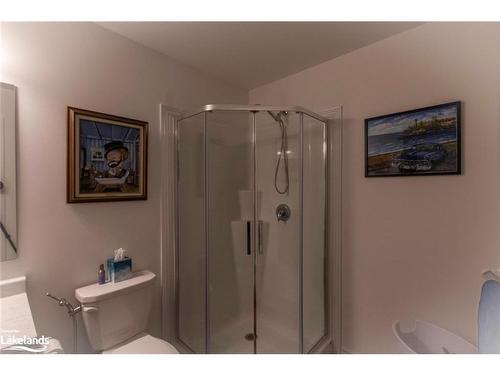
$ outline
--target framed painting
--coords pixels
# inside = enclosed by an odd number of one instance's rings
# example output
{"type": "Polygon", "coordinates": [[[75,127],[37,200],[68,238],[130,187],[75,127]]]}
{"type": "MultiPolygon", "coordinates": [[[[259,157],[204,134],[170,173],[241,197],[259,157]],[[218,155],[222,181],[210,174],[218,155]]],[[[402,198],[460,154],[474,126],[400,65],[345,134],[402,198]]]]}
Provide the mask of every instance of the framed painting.
{"type": "Polygon", "coordinates": [[[406,176],[461,174],[461,102],[457,101],[413,110],[369,118],[365,120],[365,177],[383,177],[406,176]]]}
{"type": "Polygon", "coordinates": [[[148,123],[141,121],[72,107],[68,107],[67,184],[67,203],[139,200],[147,199],[147,165],[148,123]]]}

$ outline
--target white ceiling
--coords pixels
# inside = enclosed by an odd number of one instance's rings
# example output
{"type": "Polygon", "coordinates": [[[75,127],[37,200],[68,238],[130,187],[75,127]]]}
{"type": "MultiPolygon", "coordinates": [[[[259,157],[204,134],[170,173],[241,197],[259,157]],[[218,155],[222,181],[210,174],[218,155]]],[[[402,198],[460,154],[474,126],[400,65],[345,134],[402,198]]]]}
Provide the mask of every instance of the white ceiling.
{"type": "Polygon", "coordinates": [[[245,22],[106,22],[99,25],[173,58],[200,71],[211,75],[237,86],[247,89],[251,89],[284,77],[396,34],[420,25],[416,22],[245,22]]]}

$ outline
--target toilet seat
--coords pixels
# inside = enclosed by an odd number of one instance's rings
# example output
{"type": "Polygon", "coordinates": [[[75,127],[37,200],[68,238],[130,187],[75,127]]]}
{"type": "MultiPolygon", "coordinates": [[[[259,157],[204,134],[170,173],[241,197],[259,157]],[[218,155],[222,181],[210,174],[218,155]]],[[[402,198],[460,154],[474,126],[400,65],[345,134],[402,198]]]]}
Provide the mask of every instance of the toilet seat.
{"type": "Polygon", "coordinates": [[[168,342],[144,333],[142,333],[121,344],[115,346],[101,353],[105,354],[178,354],[179,352],[168,342]]]}

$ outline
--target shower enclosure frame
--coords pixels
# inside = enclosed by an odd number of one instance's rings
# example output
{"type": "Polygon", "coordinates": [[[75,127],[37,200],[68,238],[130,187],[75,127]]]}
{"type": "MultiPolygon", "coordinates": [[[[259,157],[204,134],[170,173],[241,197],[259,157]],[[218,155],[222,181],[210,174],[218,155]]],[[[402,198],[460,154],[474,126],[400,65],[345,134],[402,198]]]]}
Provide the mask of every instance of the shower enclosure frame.
{"type": "MultiPolygon", "coordinates": [[[[181,339],[179,332],[179,259],[178,254],[179,218],[177,185],[179,172],[178,155],[179,136],[178,131],[178,122],[203,113],[203,131],[206,136],[207,124],[207,113],[222,111],[238,111],[253,113],[252,136],[251,146],[252,150],[253,188],[254,212],[256,199],[256,112],[277,112],[282,111],[300,114],[300,189],[300,225],[302,229],[300,236],[300,260],[299,319],[300,323],[299,334],[299,351],[303,354],[303,308],[303,255],[304,251],[303,232],[303,189],[304,179],[303,151],[304,145],[303,136],[304,114],[323,123],[324,129],[324,157],[325,199],[324,222],[324,299],[325,321],[324,334],[307,353],[340,352],[341,343],[340,320],[340,306],[335,307],[334,302],[340,305],[340,273],[341,265],[340,248],[334,251],[332,242],[332,207],[330,202],[332,183],[332,157],[333,149],[332,136],[333,118],[328,118],[299,106],[230,105],[219,105],[211,104],[202,107],[195,111],[186,113],[161,105],[161,112],[162,159],[174,167],[173,173],[162,173],[162,188],[166,193],[163,197],[162,223],[168,227],[166,231],[162,231],[162,246],[164,250],[162,260],[163,308],[163,337],[173,343],[187,354],[195,352],[181,339]],[[168,152],[165,146],[174,146],[174,152],[168,152]],[[168,205],[174,211],[163,215],[168,205]],[[339,285],[333,285],[334,279],[339,285]],[[334,277],[333,272],[339,273],[334,277]],[[170,322],[166,323],[166,316],[170,322]]],[[[206,340],[205,347],[209,350],[210,341],[208,287],[209,283],[208,222],[208,199],[205,193],[203,198],[204,212],[206,268],[205,291],[206,340]]],[[[203,136],[203,169],[207,171],[207,137],[203,136]]],[[[341,108],[337,107],[327,113],[341,118],[341,108]]],[[[203,190],[208,191],[207,178],[205,174],[203,190]]],[[[255,239],[257,229],[253,228],[251,236],[255,239]]],[[[337,227],[336,234],[340,239],[340,231],[337,227]]],[[[341,157],[341,152],[336,151],[336,156],[341,157]]],[[[256,340],[254,340],[254,352],[256,352],[256,340]]],[[[254,279],[254,297],[256,292],[254,279]]],[[[254,259],[254,276],[256,264],[254,259]]]]}

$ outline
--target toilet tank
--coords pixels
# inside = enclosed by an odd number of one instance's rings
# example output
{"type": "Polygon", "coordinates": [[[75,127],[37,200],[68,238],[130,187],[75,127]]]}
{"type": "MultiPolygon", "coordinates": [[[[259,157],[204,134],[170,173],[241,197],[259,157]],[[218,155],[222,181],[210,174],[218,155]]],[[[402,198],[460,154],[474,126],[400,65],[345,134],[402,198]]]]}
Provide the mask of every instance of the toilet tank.
{"type": "Polygon", "coordinates": [[[155,274],[149,271],[135,272],[132,278],[117,283],[93,284],[75,290],[75,297],[82,305],[82,317],[91,346],[96,350],[101,351],[106,350],[146,330],[151,307],[155,274]]]}

